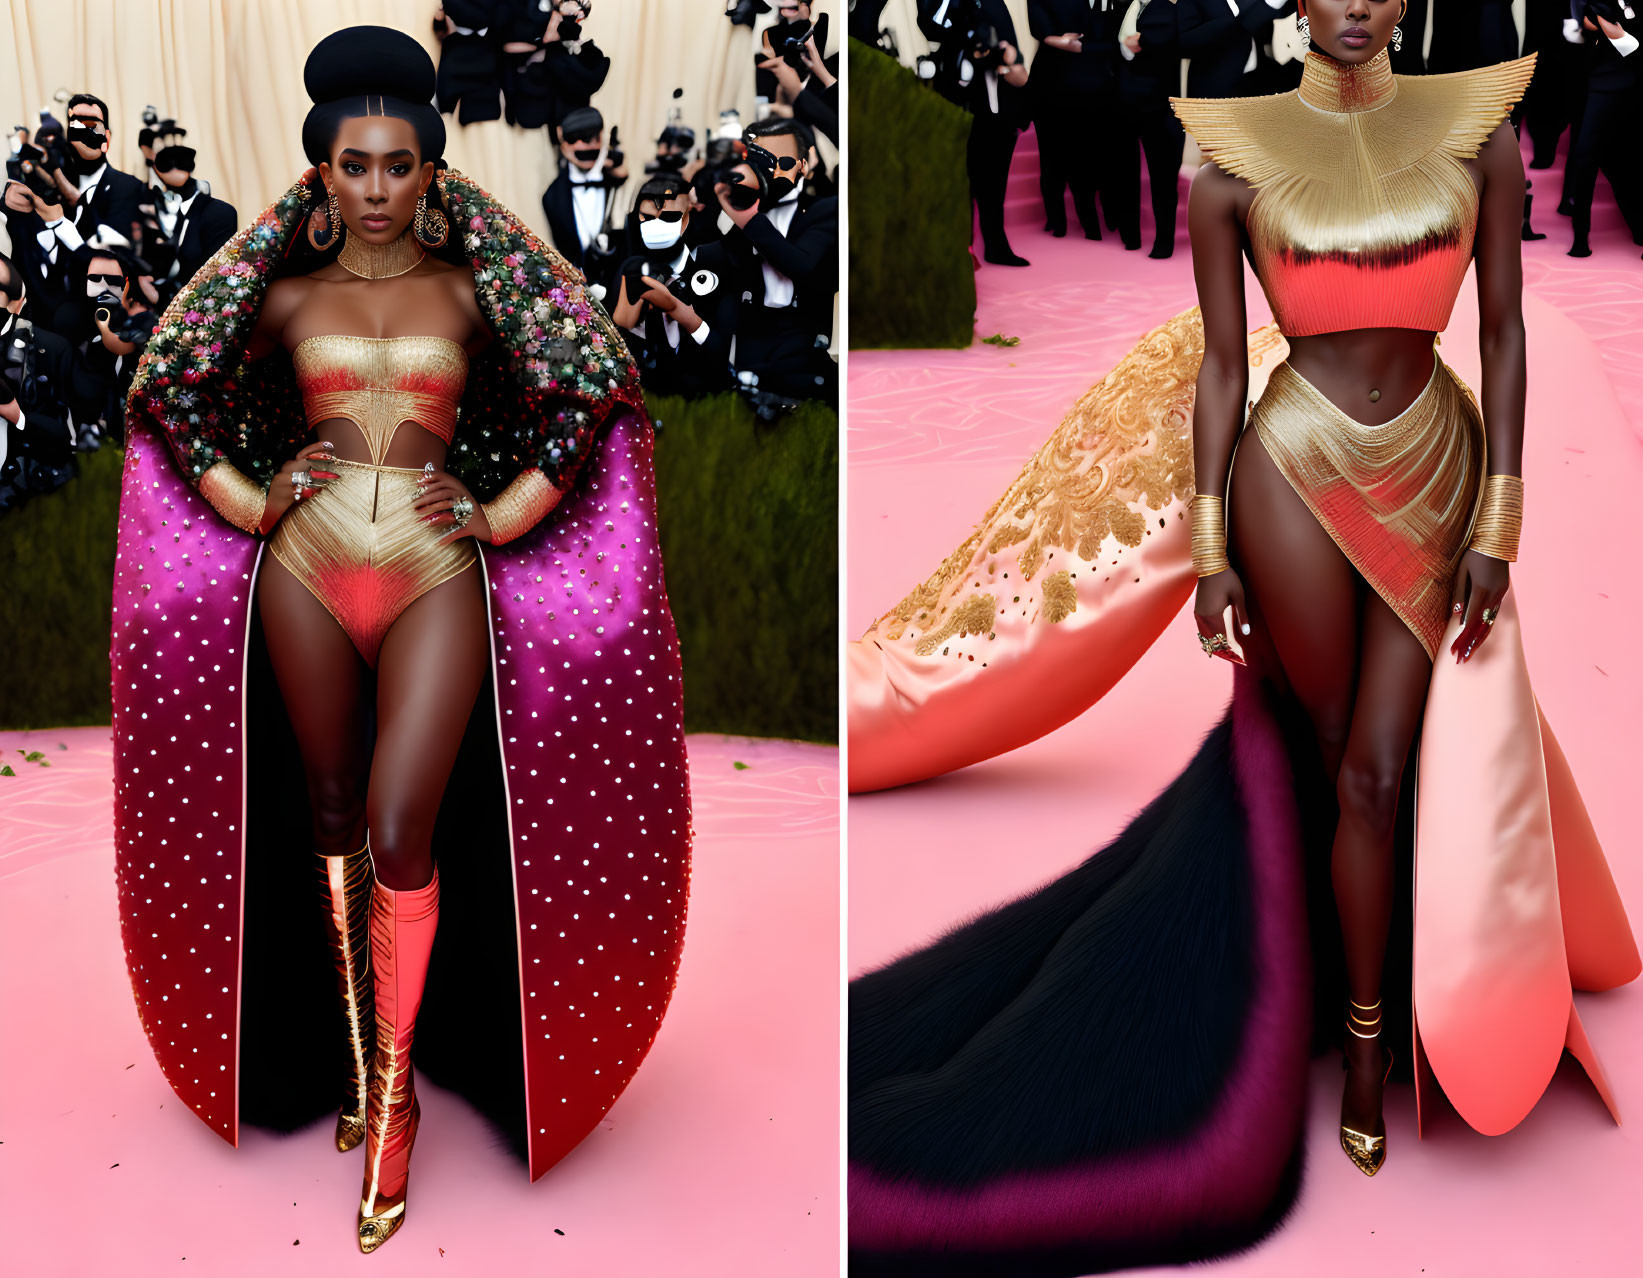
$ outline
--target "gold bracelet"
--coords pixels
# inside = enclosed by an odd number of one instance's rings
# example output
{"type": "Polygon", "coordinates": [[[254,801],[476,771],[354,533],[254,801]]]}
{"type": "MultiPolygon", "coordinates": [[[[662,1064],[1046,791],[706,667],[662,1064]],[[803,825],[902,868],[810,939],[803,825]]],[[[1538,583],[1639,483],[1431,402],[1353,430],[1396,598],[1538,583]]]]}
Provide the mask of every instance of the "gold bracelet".
{"type": "Polygon", "coordinates": [[[1227,569],[1231,566],[1225,554],[1226,537],[1223,498],[1198,492],[1192,499],[1189,505],[1191,516],[1191,559],[1197,575],[1202,578],[1227,569]]]}
{"type": "Polygon", "coordinates": [[[491,533],[490,544],[501,544],[514,539],[533,528],[558,502],[562,495],[538,468],[531,467],[521,472],[493,501],[481,504],[491,533]]]}
{"type": "Polygon", "coordinates": [[[259,530],[266,508],[268,492],[226,460],[212,465],[201,475],[198,486],[200,492],[227,522],[255,535],[259,530]]]}
{"type": "Polygon", "coordinates": [[[1522,519],[1523,483],[1522,477],[1506,474],[1492,474],[1486,477],[1481,504],[1469,543],[1469,548],[1506,561],[1516,561],[1522,519]]]}

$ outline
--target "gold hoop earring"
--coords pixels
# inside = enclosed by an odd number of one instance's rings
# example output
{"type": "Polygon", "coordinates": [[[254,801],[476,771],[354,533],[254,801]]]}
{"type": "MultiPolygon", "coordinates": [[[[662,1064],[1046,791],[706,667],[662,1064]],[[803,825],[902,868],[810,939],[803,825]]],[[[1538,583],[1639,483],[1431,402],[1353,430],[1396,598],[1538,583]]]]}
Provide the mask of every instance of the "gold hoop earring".
{"type": "Polygon", "coordinates": [[[326,204],[321,208],[316,208],[309,216],[306,228],[307,237],[312,247],[319,251],[327,251],[336,246],[344,230],[340,214],[340,207],[334,189],[330,189],[326,204]]]}
{"type": "Polygon", "coordinates": [[[448,239],[449,223],[444,213],[437,209],[428,209],[427,198],[425,190],[419,197],[413,224],[413,235],[426,249],[436,249],[442,247],[448,239]]]}
{"type": "Polygon", "coordinates": [[[1392,32],[1391,41],[1391,48],[1395,51],[1401,51],[1403,40],[1403,36],[1400,27],[1395,25],[1392,32]]]}

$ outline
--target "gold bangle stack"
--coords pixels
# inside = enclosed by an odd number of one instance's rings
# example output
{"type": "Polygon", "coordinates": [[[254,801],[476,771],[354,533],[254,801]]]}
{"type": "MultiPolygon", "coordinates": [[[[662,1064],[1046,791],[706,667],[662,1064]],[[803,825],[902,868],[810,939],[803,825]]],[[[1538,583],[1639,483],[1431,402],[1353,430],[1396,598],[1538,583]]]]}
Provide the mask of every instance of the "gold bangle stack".
{"type": "Polygon", "coordinates": [[[1226,535],[1223,497],[1198,492],[1191,500],[1189,507],[1191,515],[1191,559],[1197,575],[1202,578],[1227,569],[1231,566],[1225,553],[1226,535]]]}
{"type": "Polygon", "coordinates": [[[491,501],[480,504],[489,525],[491,545],[503,544],[516,538],[534,527],[557,503],[562,495],[538,468],[530,467],[521,472],[508,486],[491,501]]]}
{"type": "Polygon", "coordinates": [[[227,461],[220,461],[208,468],[201,476],[198,485],[199,491],[228,522],[250,533],[257,534],[265,512],[268,495],[266,490],[227,461]]]}
{"type": "Polygon", "coordinates": [[[1521,477],[1507,474],[1491,474],[1486,478],[1482,500],[1469,543],[1469,548],[1506,561],[1516,561],[1522,519],[1523,483],[1521,477]]]}

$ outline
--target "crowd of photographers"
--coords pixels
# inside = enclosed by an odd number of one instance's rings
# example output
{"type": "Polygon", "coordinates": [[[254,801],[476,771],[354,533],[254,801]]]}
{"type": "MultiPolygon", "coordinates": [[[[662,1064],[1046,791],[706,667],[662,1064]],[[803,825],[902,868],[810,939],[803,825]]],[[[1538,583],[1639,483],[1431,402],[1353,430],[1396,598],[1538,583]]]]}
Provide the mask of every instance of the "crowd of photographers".
{"type": "MultiPolygon", "coordinates": [[[[1046,229],[1060,237],[1067,232],[1066,193],[1087,239],[1102,239],[1102,221],[1132,250],[1141,247],[1140,176],[1143,157],[1149,174],[1155,259],[1172,255],[1185,136],[1168,103],[1169,96],[1228,97],[1282,92],[1298,85],[1307,48],[1297,30],[1297,0],[1026,0],[1027,23],[1038,48],[1028,65],[1006,0],[917,0],[917,25],[932,51],[917,61],[918,75],[973,116],[966,162],[987,263],[1027,265],[1006,238],[1002,204],[1018,134],[1031,123],[1037,139],[1046,229]]],[[[1593,191],[1599,171],[1608,178],[1634,238],[1643,244],[1643,171],[1637,166],[1634,135],[1643,116],[1643,20],[1640,0],[1527,0],[1517,18],[1510,0],[1407,0],[1392,69],[1401,74],[1443,73],[1539,52],[1534,82],[1513,117],[1533,139],[1533,169],[1550,167],[1565,130],[1570,140],[1558,212],[1572,218],[1574,256],[1587,256],[1593,191]]],[[[851,34],[895,54],[897,33],[879,29],[886,0],[857,0],[851,14],[851,34]]],[[[1524,237],[1546,238],[1530,226],[1531,201],[1526,193],[1524,237]]]]}
{"type": "Polygon", "coordinates": [[[187,130],[146,108],[139,137],[145,172],[135,175],[118,170],[107,160],[113,121],[105,101],[82,92],[68,98],[62,121],[45,109],[34,127],[14,125],[7,159],[3,205],[8,250],[0,255],[0,513],[63,483],[74,474],[74,453],[96,449],[106,439],[123,443],[123,402],[142,350],[170,299],[238,227],[235,209],[210,195],[208,183],[194,178],[195,152],[184,143],[187,130]]]}
{"type": "Polygon", "coordinates": [[[826,56],[827,21],[802,0],[727,0],[726,19],[758,30],[752,75],[761,118],[747,124],[731,109],[698,133],[676,101],[649,157],[628,154],[616,125],[591,103],[611,65],[594,40],[598,20],[590,0],[445,0],[434,27],[441,40],[439,106],[462,122],[497,118],[550,133],[560,168],[541,199],[552,244],[577,267],[625,334],[649,391],[692,397],[739,389],[767,421],[810,399],[837,400],[837,363],[829,352],[839,280],[837,188],[816,146],[816,135],[838,142],[838,56],[826,56]]]}

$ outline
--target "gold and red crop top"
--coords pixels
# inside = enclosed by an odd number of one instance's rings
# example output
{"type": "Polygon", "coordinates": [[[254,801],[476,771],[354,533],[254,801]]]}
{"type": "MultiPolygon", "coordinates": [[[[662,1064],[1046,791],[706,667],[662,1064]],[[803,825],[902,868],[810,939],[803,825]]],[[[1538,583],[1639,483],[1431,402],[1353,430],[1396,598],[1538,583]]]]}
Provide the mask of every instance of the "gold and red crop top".
{"type": "Polygon", "coordinates": [[[1307,54],[1301,85],[1288,93],[1229,99],[1170,99],[1176,113],[1210,160],[1255,187],[1246,225],[1255,270],[1281,332],[1288,337],[1379,327],[1440,331],[1446,327],[1473,252],[1479,204],[1476,184],[1465,166],[1522,94],[1532,75],[1534,55],[1469,71],[1431,76],[1394,75],[1385,50],[1361,66],[1349,66],[1312,51],[1307,54]]]}
{"type": "Polygon", "coordinates": [[[433,432],[449,445],[454,435],[457,409],[466,384],[469,360],[461,344],[443,337],[417,336],[382,338],[326,334],[306,338],[293,350],[292,359],[309,426],[334,418],[345,418],[357,424],[367,440],[373,463],[381,464],[401,423],[409,420],[433,432]]]}

